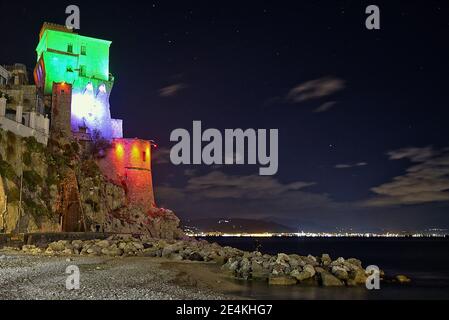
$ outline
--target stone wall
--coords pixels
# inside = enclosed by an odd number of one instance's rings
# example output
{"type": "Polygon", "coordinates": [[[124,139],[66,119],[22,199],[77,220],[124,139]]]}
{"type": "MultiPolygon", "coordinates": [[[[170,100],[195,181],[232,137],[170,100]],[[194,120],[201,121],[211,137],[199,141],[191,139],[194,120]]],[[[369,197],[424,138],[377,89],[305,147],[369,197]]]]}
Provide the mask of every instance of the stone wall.
{"type": "Polygon", "coordinates": [[[46,162],[45,146],[39,143],[33,138],[24,138],[9,131],[0,129],[0,171],[1,175],[0,200],[0,223],[5,232],[34,232],[42,229],[50,231],[58,231],[58,219],[50,215],[50,207],[57,191],[57,186],[47,181],[48,166],[46,162]],[[22,195],[20,195],[21,177],[23,175],[22,184],[22,195]],[[7,200],[6,211],[4,210],[5,206],[5,200],[7,200]],[[20,206],[20,197],[22,201],[20,206]]]}
{"type": "Polygon", "coordinates": [[[51,105],[52,114],[51,129],[52,134],[55,133],[59,134],[60,133],[64,134],[67,138],[71,136],[71,112],[72,90],[72,85],[64,83],[53,84],[53,93],[51,105]]]}
{"type": "Polygon", "coordinates": [[[78,240],[84,240],[82,241],[91,240],[101,240],[106,239],[113,235],[108,233],[95,233],[91,232],[73,233],[64,233],[56,232],[54,233],[48,232],[46,233],[41,233],[25,234],[24,239],[24,244],[29,245],[33,245],[37,246],[46,245],[52,242],[55,242],[63,240],[69,241],[78,240]]]}
{"type": "Polygon", "coordinates": [[[15,110],[18,105],[22,106],[24,111],[37,111],[37,91],[36,86],[32,85],[25,85],[13,86],[15,85],[1,86],[0,84],[0,92],[7,95],[10,99],[8,108],[15,110]]]}
{"type": "Polygon", "coordinates": [[[99,167],[105,176],[116,184],[124,187],[126,191],[126,195],[130,205],[134,207],[138,207],[147,210],[156,207],[153,190],[151,162],[151,142],[138,139],[113,139],[112,148],[109,149],[105,157],[99,161],[99,167]]]}

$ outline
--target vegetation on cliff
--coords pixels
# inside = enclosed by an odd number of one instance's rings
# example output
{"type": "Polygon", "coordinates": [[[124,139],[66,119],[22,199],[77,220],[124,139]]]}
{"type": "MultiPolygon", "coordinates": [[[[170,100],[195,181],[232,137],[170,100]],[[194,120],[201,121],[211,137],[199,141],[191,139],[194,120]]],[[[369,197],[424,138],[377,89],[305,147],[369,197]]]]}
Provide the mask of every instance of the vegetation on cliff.
{"type": "Polygon", "coordinates": [[[39,144],[34,137],[23,138],[0,128],[0,167],[1,181],[0,189],[7,197],[7,212],[1,222],[6,232],[61,231],[61,219],[70,210],[78,211],[83,222],[83,230],[148,234],[162,238],[175,238],[183,236],[179,227],[179,219],[169,211],[161,215],[156,207],[152,212],[129,204],[126,185],[118,185],[103,176],[97,161],[105,156],[111,146],[110,142],[102,138],[98,133],[94,133],[92,143],[81,143],[53,132],[47,146],[39,144]],[[77,205],[75,210],[72,204],[77,205]]]}

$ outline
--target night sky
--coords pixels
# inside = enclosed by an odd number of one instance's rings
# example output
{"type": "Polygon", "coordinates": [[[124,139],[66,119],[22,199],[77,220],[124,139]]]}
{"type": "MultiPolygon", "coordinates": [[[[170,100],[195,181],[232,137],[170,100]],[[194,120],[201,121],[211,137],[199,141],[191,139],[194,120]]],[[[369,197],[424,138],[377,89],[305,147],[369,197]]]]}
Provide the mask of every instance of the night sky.
{"type": "Polygon", "coordinates": [[[130,1],[120,2],[90,1],[43,1],[28,3],[0,0],[0,64],[25,63],[30,69],[34,68],[38,33],[43,21],[65,24],[67,4],[78,4],[81,10],[81,34],[113,41],[111,48],[110,69],[116,80],[111,99],[111,110],[114,118],[124,118],[125,136],[153,139],[160,145],[154,153],[153,171],[158,205],[172,209],[184,220],[208,217],[270,219],[299,229],[324,231],[339,228],[367,231],[389,230],[394,231],[449,227],[449,3],[445,1],[296,1],[292,2],[232,1],[130,1]],[[192,129],[192,120],[202,120],[204,128],[279,129],[279,173],[271,177],[258,176],[258,166],[175,166],[169,163],[170,133],[177,128],[192,129]],[[365,28],[365,7],[376,3],[381,9],[381,30],[370,31],[365,28]]]}

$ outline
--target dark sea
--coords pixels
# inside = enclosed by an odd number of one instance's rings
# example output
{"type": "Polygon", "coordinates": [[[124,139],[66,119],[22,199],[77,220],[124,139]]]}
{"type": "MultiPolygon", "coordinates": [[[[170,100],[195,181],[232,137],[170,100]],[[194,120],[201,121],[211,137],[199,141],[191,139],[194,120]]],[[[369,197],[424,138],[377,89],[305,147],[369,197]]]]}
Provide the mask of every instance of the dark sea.
{"type": "Polygon", "coordinates": [[[382,300],[449,299],[449,238],[311,238],[247,238],[207,237],[207,241],[216,242],[223,246],[230,246],[249,251],[254,251],[259,246],[261,253],[274,254],[281,253],[306,255],[310,254],[317,256],[327,252],[333,260],[339,257],[360,259],[365,267],[372,265],[377,265],[389,276],[404,274],[413,280],[410,284],[402,285],[381,282],[381,290],[370,291],[365,288],[322,288],[294,286],[290,287],[268,287],[266,283],[254,282],[247,283],[240,292],[234,292],[240,296],[257,299],[313,299],[328,300],[369,299],[382,300]]]}

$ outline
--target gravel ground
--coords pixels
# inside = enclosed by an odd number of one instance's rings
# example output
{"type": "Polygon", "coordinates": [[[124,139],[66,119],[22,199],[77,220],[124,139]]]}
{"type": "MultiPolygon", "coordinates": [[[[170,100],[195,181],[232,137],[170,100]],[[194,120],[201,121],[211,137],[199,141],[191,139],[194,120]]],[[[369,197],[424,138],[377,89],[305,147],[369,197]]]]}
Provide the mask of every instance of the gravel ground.
{"type": "Polygon", "coordinates": [[[177,271],[161,267],[161,259],[147,258],[119,258],[89,257],[71,257],[69,262],[66,257],[31,256],[12,252],[0,252],[0,300],[137,300],[203,300],[226,299],[230,298],[214,292],[208,289],[185,286],[176,284],[177,271]],[[72,265],[78,266],[80,271],[80,290],[68,291],[65,286],[66,280],[69,275],[65,274],[66,268],[72,265]]]}

